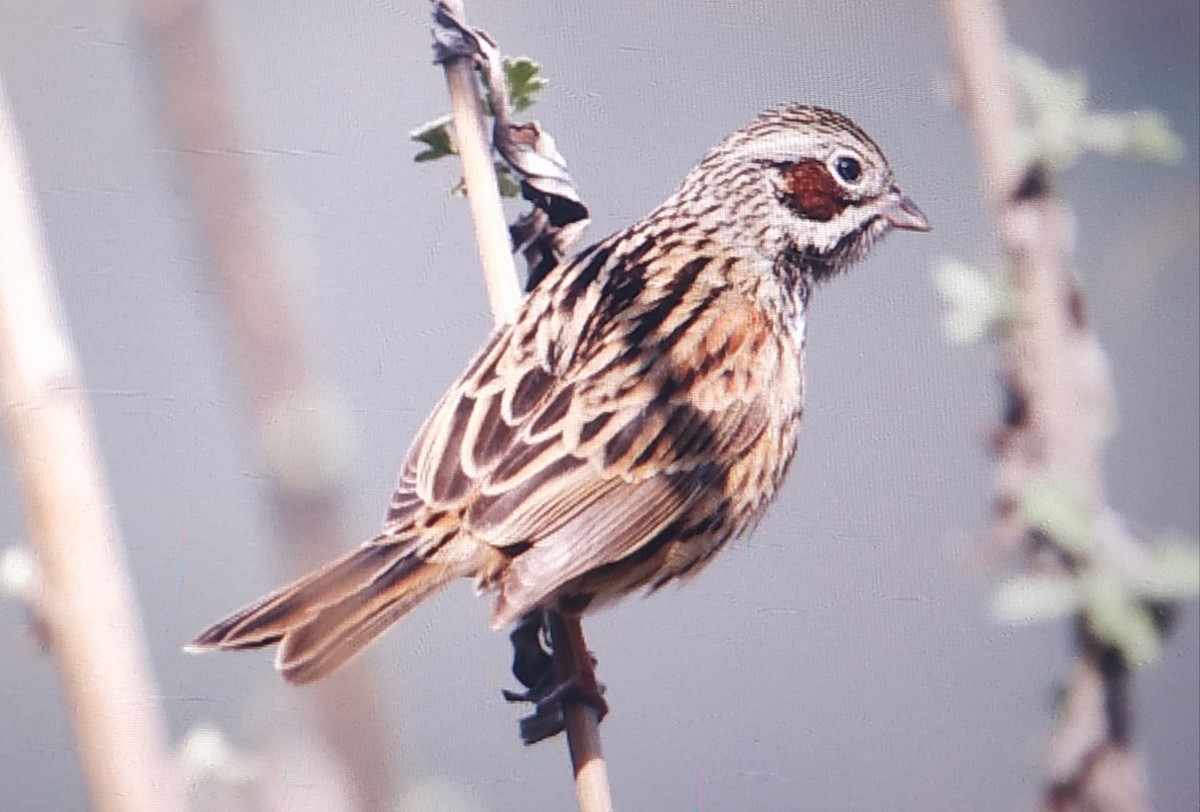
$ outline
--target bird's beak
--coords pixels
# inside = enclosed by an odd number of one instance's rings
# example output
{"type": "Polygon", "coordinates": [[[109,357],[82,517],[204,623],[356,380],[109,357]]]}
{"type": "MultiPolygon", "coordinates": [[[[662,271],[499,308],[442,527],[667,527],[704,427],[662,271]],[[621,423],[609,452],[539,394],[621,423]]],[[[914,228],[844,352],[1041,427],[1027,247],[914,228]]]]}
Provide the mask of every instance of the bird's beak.
{"type": "Polygon", "coordinates": [[[927,218],[910,198],[902,194],[898,188],[894,187],[885,199],[882,207],[881,214],[891,227],[897,229],[925,232],[930,231],[932,227],[927,218]]]}

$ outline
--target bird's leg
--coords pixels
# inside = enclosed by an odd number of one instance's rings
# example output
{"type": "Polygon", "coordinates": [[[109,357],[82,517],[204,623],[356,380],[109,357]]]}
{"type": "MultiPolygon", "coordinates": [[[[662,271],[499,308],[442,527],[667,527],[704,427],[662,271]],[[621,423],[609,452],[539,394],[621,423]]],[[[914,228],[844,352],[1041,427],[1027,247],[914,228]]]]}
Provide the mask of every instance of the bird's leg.
{"type": "Polygon", "coordinates": [[[600,720],[608,713],[608,706],[603,697],[604,687],[597,681],[595,672],[596,660],[587,649],[579,615],[568,615],[555,611],[548,611],[547,618],[557,683],[553,690],[539,703],[539,709],[546,704],[568,705],[574,703],[586,704],[595,709],[600,720]]]}
{"type": "Polygon", "coordinates": [[[523,616],[509,636],[514,649],[512,672],[526,690],[522,692],[502,690],[502,694],[508,702],[534,704],[535,712],[519,719],[520,737],[527,746],[552,737],[564,730],[565,720],[560,704],[547,708],[542,705],[543,700],[555,691],[556,681],[554,659],[549,649],[549,636],[547,632],[545,613],[540,609],[523,616]]]}
{"type": "Polygon", "coordinates": [[[506,690],[502,692],[509,702],[531,702],[535,704],[554,687],[554,662],[552,654],[542,642],[545,635],[544,614],[540,609],[523,616],[510,634],[513,651],[512,673],[527,690],[520,693],[506,690]]]}
{"type": "Polygon", "coordinates": [[[520,719],[520,733],[525,744],[532,744],[557,735],[565,728],[565,707],[576,702],[592,706],[602,719],[609,709],[602,695],[604,690],[595,678],[595,660],[587,650],[578,616],[540,610],[524,616],[509,636],[514,648],[513,674],[528,689],[524,692],[503,691],[504,698],[511,702],[527,702],[535,705],[535,712],[520,719]]]}

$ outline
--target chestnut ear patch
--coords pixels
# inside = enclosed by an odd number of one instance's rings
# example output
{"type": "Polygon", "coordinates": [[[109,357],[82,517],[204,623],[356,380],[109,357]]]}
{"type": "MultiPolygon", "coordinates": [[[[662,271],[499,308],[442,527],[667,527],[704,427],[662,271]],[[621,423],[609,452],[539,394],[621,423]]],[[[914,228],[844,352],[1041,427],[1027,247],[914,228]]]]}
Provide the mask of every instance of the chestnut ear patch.
{"type": "Polygon", "coordinates": [[[832,219],[847,207],[847,202],[841,195],[841,186],[831,175],[823,162],[813,159],[808,159],[797,163],[786,170],[786,175],[790,197],[790,203],[800,216],[815,221],[826,222],[832,219]]]}

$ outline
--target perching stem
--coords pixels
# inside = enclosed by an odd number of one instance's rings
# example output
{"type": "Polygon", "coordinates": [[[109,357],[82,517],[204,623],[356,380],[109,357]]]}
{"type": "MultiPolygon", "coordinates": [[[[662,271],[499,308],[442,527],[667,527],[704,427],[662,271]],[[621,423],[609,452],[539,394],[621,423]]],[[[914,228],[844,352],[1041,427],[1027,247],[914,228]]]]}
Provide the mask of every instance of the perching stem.
{"type": "MultiPolygon", "coordinates": [[[[494,321],[498,326],[511,321],[520,307],[521,295],[511,252],[511,242],[501,206],[490,144],[487,139],[480,93],[471,58],[461,56],[447,59],[444,63],[465,183],[494,321]]],[[[565,726],[576,782],[576,793],[581,812],[613,812],[595,709],[583,703],[564,701],[565,726]]],[[[568,625],[573,623],[576,635],[582,645],[582,630],[577,619],[567,619],[556,613],[548,613],[556,652],[560,649],[557,640],[572,638],[568,625]]],[[[462,0],[443,0],[443,5],[458,21],[466,21],[462,0]]],[[[559,671],[556,657],[556,672],[560,680],[565,676],[559,671]]]]}

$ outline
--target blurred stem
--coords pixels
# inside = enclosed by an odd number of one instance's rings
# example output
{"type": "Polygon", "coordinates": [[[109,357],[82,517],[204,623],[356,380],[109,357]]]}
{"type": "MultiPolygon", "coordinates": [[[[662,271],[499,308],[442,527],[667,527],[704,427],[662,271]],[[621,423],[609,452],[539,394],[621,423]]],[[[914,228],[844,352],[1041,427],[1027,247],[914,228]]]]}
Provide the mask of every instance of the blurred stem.
{"type": "Polygon", "coordinates": [[[1002,12],[992,0],[943,0],[943,7],[960,83],[958,98],[973,129],[990,204],[997,210],[1010,199],[1020,179],[1021,167],[1017,164],[1014,146],[1018,125],[1017,107],[1011,85],[1008,48],[1002,12]]]}
{"type": "MultiPolygon", "coordinates": [[[[228,346],[235,348],[262,465],[267,469],[269,493],[278,541],[289,569],[298,577],[346,550],[340,541],[347,526],[335,449],[336,422],[308,365],[298,309],[289,287],[289,263],[285,260],[284,241],[267,214],[253,164],[241,138],[206,5],[198,0],[139,0],[134,5],[146,43],[151,75],[158,83],[161,108],[175,140],[184,175],[216,279],[229,333],[228,346]]],[[[356,658],[339,671],[311,688],[320,733],[357,795],[353,805],[364,812],[385,812],[393,808],[396,789],[383,709],[369,655],[356,658]]]]}
{"type": "MultiPolygon", "coordinates": [[[[510,322],[520,306],[521,294],[512,257],[512,247],[500,200],[490,144],[487,138],[479,86],[471,60],[460,58],[447,61],[444,66],[452,107],[463,171],[494,321],[498,326],[510,322]]],[[[565,728],[576,781],[576,792],[581,812],[611,812],[612,804],[596,711],[583,703],[564,703],[565,728]]],[[[447,0],[446,6],[457,19],[466,21],[462,0],[447,0]]],[[[550,612],[551,628],[565,628],[565,624],[580,622],[550,612]]]]}
{"type": "MultiPolygon", "coordinates": [[[[1013,407],[995,441],[997,456],[995,537],[1004,549],[1022,551],[1029,572],[1072,573],[1097,562],[1126,574],[1138,573],[1147,551],[1105,503],[1102,456],[1114,399],[1107,358],[1087,322],[1084,294],[1071,265],[1073,221],[1070,211],[1053,192],[1048,171],[1042,166],[1021,166],[1017,159],[1018,126],[1017,106],[1009,68],[1009,51],[1000,10],[992,0],[943,0],[946,22],[958,69],[960,100],[973,127],[998,240],[1006,256],[1007,274],[1017,301],[1017,316],[1004,338],[1004,384],[1013,407]],[[1083,526],[1087,528],[1084,551],[1066,549],[1027,521],[1021,510],[1022,499],[1048,477],[1067,482],[1078,493],[1083,526]]],[[[1053,723],[1048,756],[1047,785],[1040,808],[1044,812],[1141,812],[1150,808],[1144,775],[1130,744],[1129,664],[1112,643],[1099,639],[1082,613],[1076,620],[1075,663],[1053,723]]]]}
{"type": "Polygon", "coordinates": [[[45,589],[40,609],[58,665],[93,808],[99,812],[184,812],[186,804],[181,785],[169,758],[166,730],[136,605],[97,452],[92,421],[39,228],[21,150],[4,88],[0,83],[0,388],[3,392],[3,414],[45,589]]]}

